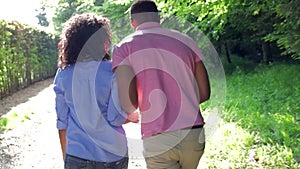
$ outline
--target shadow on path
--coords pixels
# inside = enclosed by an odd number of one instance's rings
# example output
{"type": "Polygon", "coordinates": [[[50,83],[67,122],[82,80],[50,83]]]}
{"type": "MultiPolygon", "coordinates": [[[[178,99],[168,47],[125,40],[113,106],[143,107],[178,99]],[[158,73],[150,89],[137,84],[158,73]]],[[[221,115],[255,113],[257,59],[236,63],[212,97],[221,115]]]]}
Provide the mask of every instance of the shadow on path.
{"type": "Polygon", "coordinates": [[[28,101],[29,99],[30,98],[35,96],[44,89],[48,87],[53,82],[53,78],[50,78],[45,80],[37,82],[31,85],[30,86],[20,90],[13,94],[3,98],[3,99],[0,100],[0,117],[5,114],[6,114],[14,107],[22,103],[24,103],[28,101]]]}

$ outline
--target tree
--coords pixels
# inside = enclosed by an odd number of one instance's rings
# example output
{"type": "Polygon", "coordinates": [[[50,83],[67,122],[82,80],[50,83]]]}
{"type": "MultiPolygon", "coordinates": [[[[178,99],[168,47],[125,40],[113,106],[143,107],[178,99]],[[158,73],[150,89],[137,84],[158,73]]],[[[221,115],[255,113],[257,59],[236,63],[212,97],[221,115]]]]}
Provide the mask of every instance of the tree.
{"type": "MultiPolygon", "coordinates": [[[[225,53],[229,62],[231,62],[230,53],[236,53],[241,56],[246,56],[252,60],[267,62],[275,56],[287,55],[300,59],[300,23],[299,19],[300,13],[300,1],[296,0],[254,0],[252,1],[238,0],[179,0],[175,1],[171,0],[155,0],[161,13],[162,21],[173,15],[183,20],[191,23],[192,27],[188,27],[183,31],[187,33],[194,26],[198,27],[213,43],[218,51],[225,53]]],[[[130,33],[129,16],[127,11],[133,0],[63,0],[59,0],[55,10],[55,15],[53,19],[55,29],[60,32],[63,24],[66,20],[70,18],[73,14],[91,11],[99,13],[110,18],[114,37],[118,41],[130,33]]],[[[179,19],[177,24],[183,24],[181,22],[179,19]]]]}
{"type": "Polygon", "coordinates": [[[35,16],[37,17],[39,21],[38,20],[38,24],[44,27],[48,27],[49,25],[48,18],[47,20],[46,14],[47,16],[45,9],[46,11],[46,5],[45,3],[38,9],[36,9],[36,12],[39,13],[35,16]]]}
{"type": "Polygon", "coordinates": [[[117,43],[131,33],[133,30],[130,25],[129,15],[128,10],[132,2],[132,0],[122,0],[118,1],[112,0],[104,0],[102,6],[94,6],[93,10],[109,18],[110,19],[112,32],[113,38],[113,44],[117,43]]]}
{"type": "Polygon", "coordinates": [[[283,55],[289,55],[295,58],[300,58],[300,23],[299,18],[300,12],[300,1],[294,0],[255,0],[251,1],[237,0],[203,0],[199,1],[191,0],[179,0],[175,1],[167,0],[156,0],[158,3],[162,13],[167,14],[175,15],[196,25],[202,30],[215,45],[219,49],[225,49],[229,61],[230,61],[229,50],[237,52],[240,55],[249,55],[253,59],[260,60],[266,63],[274,55],[279,55],[278,51],[283,50],[283,55]],[[275,51],[273,47],[277,48],[275,51]]]}
{"type": "Polygon", "coordinates": [[[274,10],[277,18],[278,18],[279,22],[275,23],[274,26],[274,31],[269,34],[265,39],[268,41],[275,41],[280,48],[284,50],[283,55],[289,55],[296,59],[300,59],[300,18],[299,20],[300,12],[300,1],[296,0],[277,0],[274,2],[269,4],[269,5],[273,5],[273,12],[274,10]]]}
{"type": "Polygon", "coordinates": [[[103,0],[58,0],[58,2],[56,6],[54,7],[55,13],[53,19],[54,26],[56,31],[59,32],[61,32],[63,25],[72,15],[81,13],[86,12],[91,12],[95,6],[101,6],[103,2],[103,0]]]}

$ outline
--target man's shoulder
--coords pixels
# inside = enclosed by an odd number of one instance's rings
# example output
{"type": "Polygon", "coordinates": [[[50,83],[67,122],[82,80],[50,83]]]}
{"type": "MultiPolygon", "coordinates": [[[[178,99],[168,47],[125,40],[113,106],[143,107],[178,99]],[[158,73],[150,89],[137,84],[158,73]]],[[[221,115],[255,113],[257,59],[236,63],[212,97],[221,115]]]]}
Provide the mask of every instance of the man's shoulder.
{"type": "Polygon", "coordinates": [[[161,27],[158,27],[158,28],[149,29],[145,30],[141,30],[141,33],[139,34],[155,34],[161,36],[165,36],[174,38],[179,40],[188,41],[193,41],[193,39],[189,36],[188,35],[181,32],[177,30],[161,27]]]}
{"type": "Polygon", "coordinates": [[[117,47],[119,47],[126,44],[132,43],[138,36],[142,35],[142,32],[138,31],[135,32],[122,39],[116,46],[117,47]]]}
{"type": "Polygon", "coordinates": [[[175,36],[181,39],[189,40],[190,41],[194,41],[193,38],[192,38],[188,35],[177,30],[171,29],[168,30],[175,36]]]}

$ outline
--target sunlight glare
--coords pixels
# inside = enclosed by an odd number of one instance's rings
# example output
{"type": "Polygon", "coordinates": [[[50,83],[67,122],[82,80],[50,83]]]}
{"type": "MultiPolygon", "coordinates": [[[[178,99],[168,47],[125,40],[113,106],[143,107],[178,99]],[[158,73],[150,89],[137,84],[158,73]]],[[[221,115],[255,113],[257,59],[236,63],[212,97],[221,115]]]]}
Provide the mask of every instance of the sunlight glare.
{"type": "Polygon", "coordinates": [[[35,16],[37,15],[37,13],[34,9],[38,9],[42,0],[0,0],[0,19],[3,19],[8,21],[15,20],[16,20],[22,23],[34,26],[36,26],[38,22],[38,20],[35,16]]]}

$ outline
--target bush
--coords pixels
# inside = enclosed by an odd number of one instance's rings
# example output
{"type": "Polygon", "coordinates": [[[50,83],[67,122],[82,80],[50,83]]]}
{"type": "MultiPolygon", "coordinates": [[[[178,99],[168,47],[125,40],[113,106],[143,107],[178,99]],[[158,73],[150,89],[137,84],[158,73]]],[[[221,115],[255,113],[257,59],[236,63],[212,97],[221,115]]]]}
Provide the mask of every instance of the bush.
{"type": "Polygon", "coordinates": [[[56,39],[54,35],[47,33],[43,31],[32,28],[26,25],[21,24],[15,21],[9,22],[3,21],[5,20],[0,20],[0,99],[7,95],[12,93],[37,81],[42,80],[49,77],[54,76],[56,69],[57,52],[56,45],[56,39]]]}

